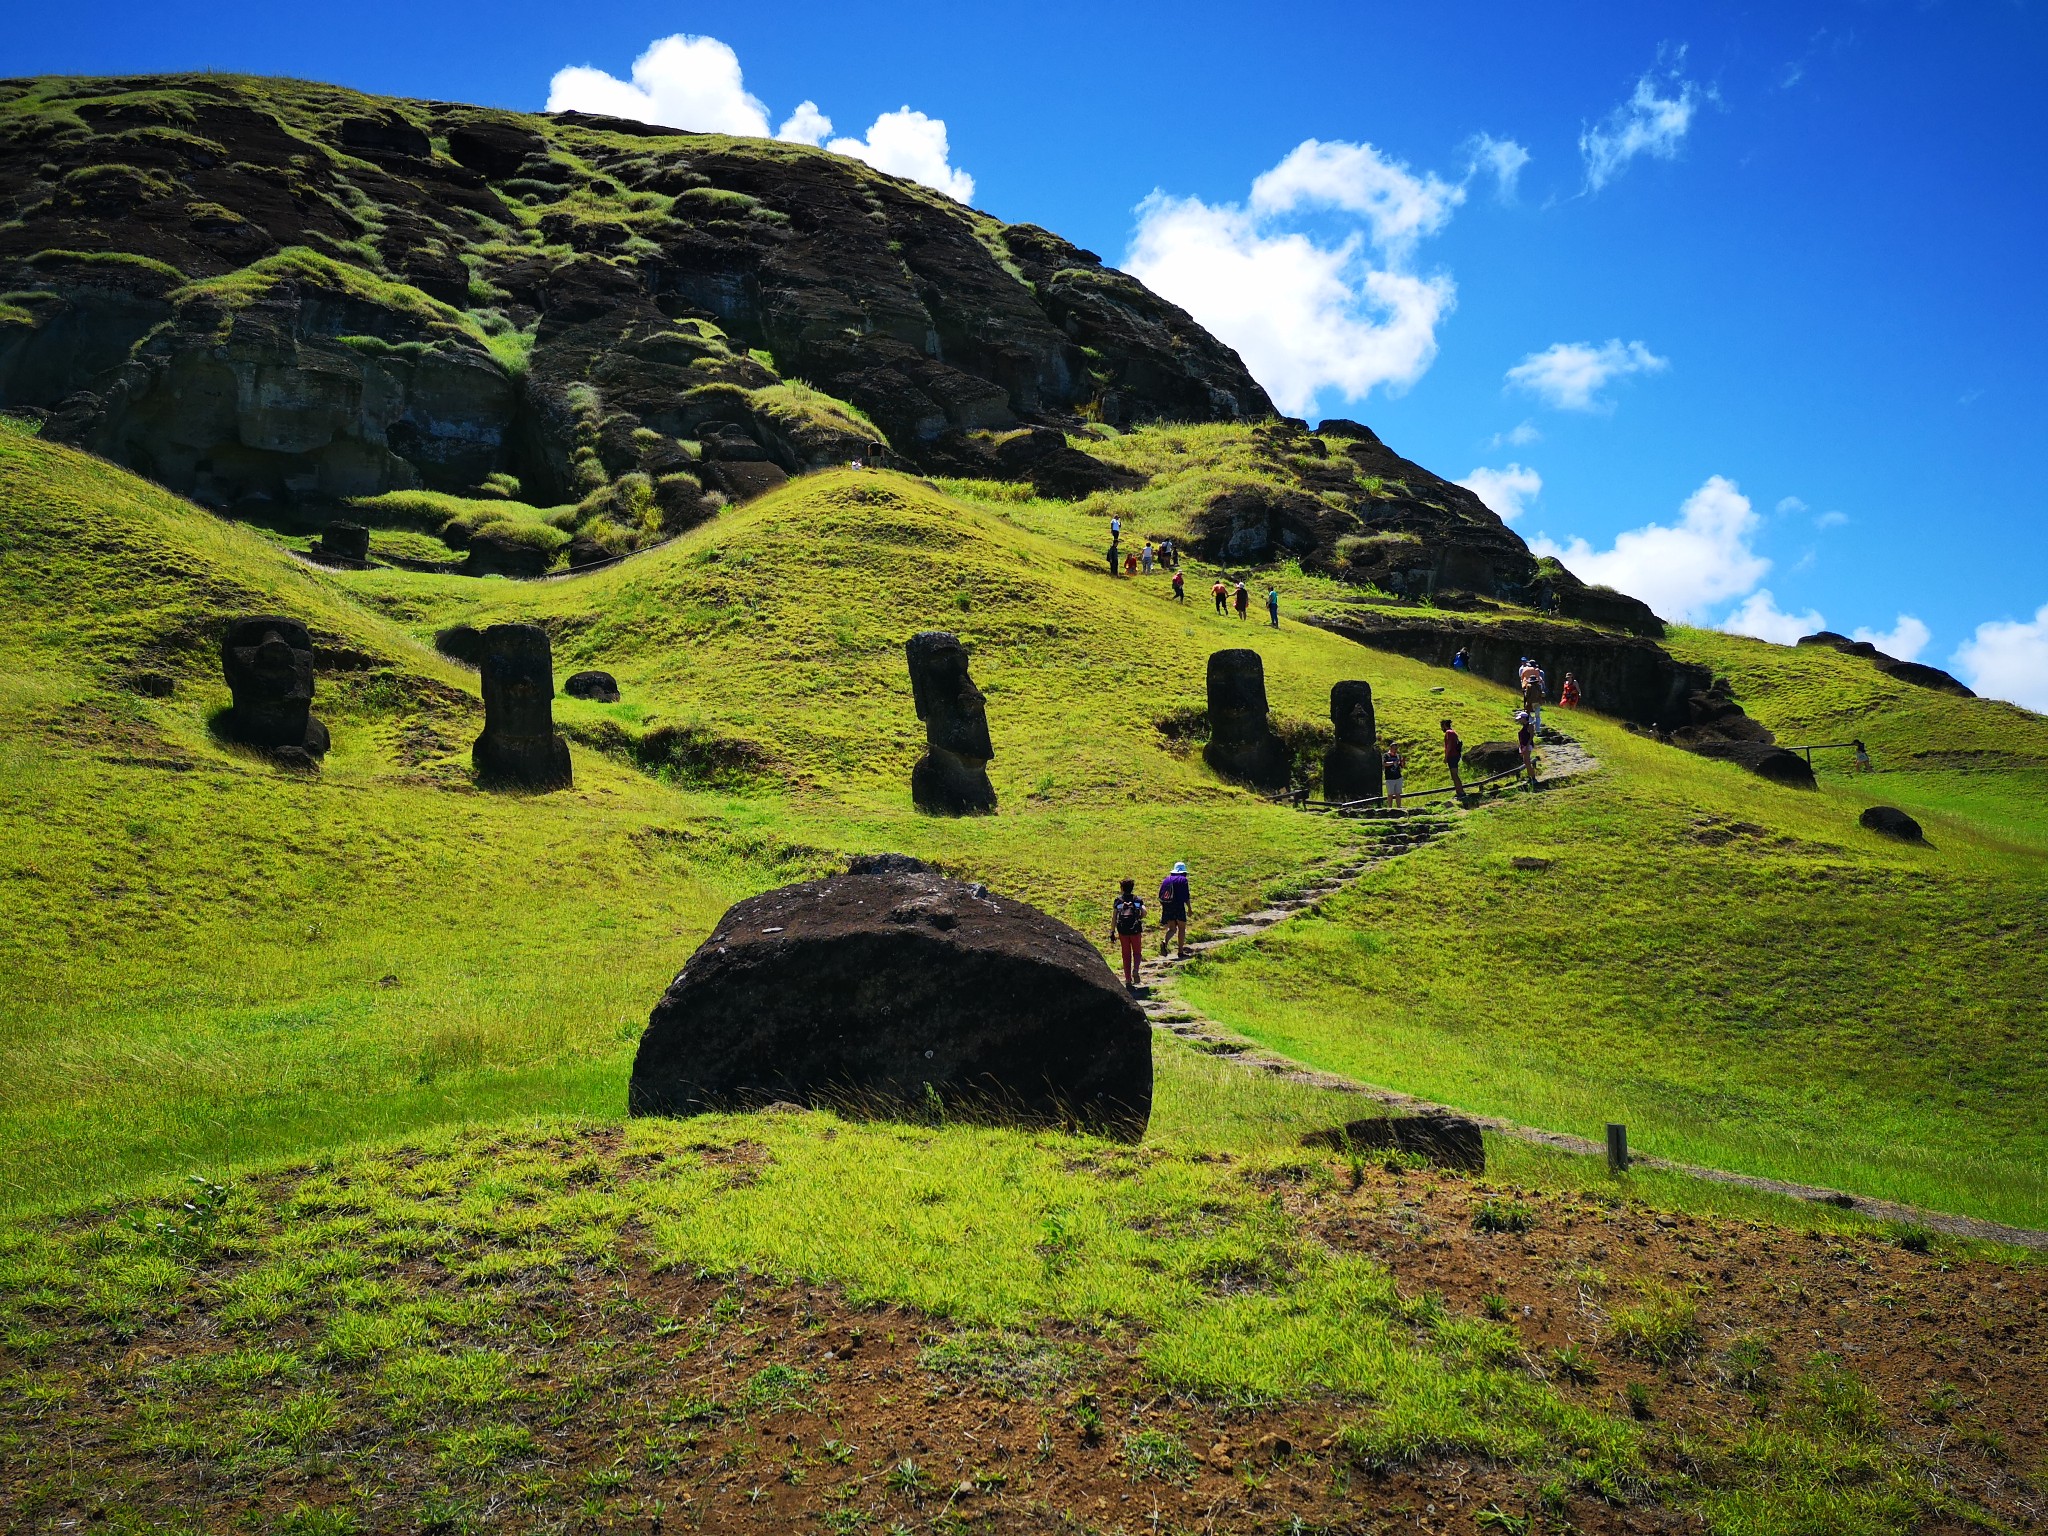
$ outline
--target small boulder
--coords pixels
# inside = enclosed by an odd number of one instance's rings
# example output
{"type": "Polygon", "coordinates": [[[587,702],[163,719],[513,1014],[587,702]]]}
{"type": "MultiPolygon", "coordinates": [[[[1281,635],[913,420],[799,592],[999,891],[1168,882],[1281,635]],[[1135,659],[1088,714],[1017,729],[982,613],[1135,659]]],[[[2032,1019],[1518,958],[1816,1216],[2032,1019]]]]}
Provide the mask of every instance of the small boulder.
{"type": "Polygon", "coordinates": [[[755,1107],[782,1100],[922,1118],[937,1108],[966,1118],[1036,1126],[1073,1127],[1129,1140],[1141,1138],[1150,1117],[1152,1078],[1150,1027],[1094,947],[1074,929],[1019,901],[919,868],[895,867],[787,886],[731,907],[661,997],[639,1046],[629,1088],[630,1113],[684,1115],[755,1107]]]}
{"type": "Polygon", "coordinates": [[[1478,779],[1518,769],[1521,762],[1519,749],[1514,742],[1496,740],[1479,743],[1466,749],[1463,758],[1465,778],[1478,779]]]}
{"type": "Polygon", "coordinates": [[[1396,1150],[1420,1155],[1438,1166],[1482,1173],[1486,1167],[1482,1132],[1477,1122],[1446,1114],[1421,1114],[1409,1116],[1386,1116],[1354,1120],[1341,1127],[1309,1133],[1301,1138],[1302,1146],[1344,1150],[1396,1150]]]}
{"type": "Polygon", "coordinates": [[[1687,749],[1701,756],[1738,763],[1758,775],[1787,787],[1813,789],[1817,787],[1811,766],[1803,756],[1778,746],[1742,740],[1721,740],[1685,744],[1687,749]]]}
{"type": "Polygon", "coordinates": [[[368,561],[370,533],[367,527],[343,521],[328,524],[315,548],[316,555],[325,559],[363,563],[368,561]]]}
{"type": "Polygon", "coordinates": [[[600,702],[617,703],[621,696],[617,682],[610,673],[600,670],[584,670],[571,675],[563,684],[563,692],[568,696],[600,702]]]}
{"type": "Polygon", "coordinates": [[[1886,806],[1875,806],[1866,809],[1860,814],[1859,823],[1863,828],[1903,841],[1924,842],[1924,833],[1919,823],[1909,815],[1897,808],[1886,806]]]}

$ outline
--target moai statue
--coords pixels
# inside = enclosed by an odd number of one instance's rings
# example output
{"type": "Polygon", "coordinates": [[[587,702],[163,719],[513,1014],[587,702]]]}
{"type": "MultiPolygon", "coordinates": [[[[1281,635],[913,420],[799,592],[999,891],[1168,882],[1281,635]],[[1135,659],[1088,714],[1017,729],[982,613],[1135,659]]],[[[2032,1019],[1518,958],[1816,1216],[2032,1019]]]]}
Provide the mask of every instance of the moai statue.
{"type": "Polygon", "coordinates": [[[484,729],[473,748],[473,762],[479,783],[487,786],[544,789],[567,787],[573,782],[567,741],[553,730],[552,714],[553,681],[550,638],[542,627],[530,624],[498,624],[484,631],[481,678],[486,717],[484,729]]]}
{"type": "Polygon", "coordinates": [[[932,631],[916,633],[906,644],[915,710],[927,731],[927,750],[912,772],[913,803],[927,812],[955,815],[995,812],[998,803],[985,769],[993,754],[983,696],[969,676],[969,653],[953,633],[932,631]]]}
{"type": "Polygon", "coordinates": [[[329,750],[330,736],[327,727],[309,713],[315,685],[313,643],[304,623],[280,616],[252,616],[229,620],[222,643],[222,667],[234,701],[224,729],[232,739],[270,751],[281,758],[308,766],[329,750]]]}
{"type": "Polygon", "coordinates": [[[337,521],[327,525],[314,552],[319,556],[356,562],[367,562],[369,555],[369,530],[363,526],[343,521],[337,521]]]}
{"type": "Polygon", "coordinates": [[[1227,649],[1212,653],[1207,664],[1207,690],[1210,737],[1203,758],[1218,774],[1271,792],[1289,788],[1291,752],[1270,728],[1262,659],[1255,649],[1227,649]]]}
{"type": "Polygon", "coordinates": [[[1335,739],[1324,758],[1323,770],[1324,800],[1335,803],[1378,798],[1383,792],[1382,758],[1377,741],[1375,716],[1370,683],[1349,679],[1332,685],[1330,707],[1335,739]]]}

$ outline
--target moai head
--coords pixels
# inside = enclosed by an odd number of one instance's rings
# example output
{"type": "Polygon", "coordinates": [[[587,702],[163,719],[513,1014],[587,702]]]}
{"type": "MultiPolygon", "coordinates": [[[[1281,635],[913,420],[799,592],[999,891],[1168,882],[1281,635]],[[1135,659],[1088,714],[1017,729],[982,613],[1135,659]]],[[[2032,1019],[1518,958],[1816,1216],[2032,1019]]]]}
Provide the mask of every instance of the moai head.
{"type": "Polygon", "coordinates": [[[276,616],[256,616],[230,620],[222,644],[222,668],[234,701],[228,729],[234,738],[253,746],[325,750],[324,732],[314,732],[309,712],[314,690],[314,648],[307,628],[297,620],[276,616]],[[309,738],[319,736],[317,749],[309,738]]]}
{"type": "Polygon", "coordinates": [[[1227,649],[1212,653],[1208,660],[1207,679],[1208,709],[1212,740],[1223,742],[1248,742],[1263,738],[1268,732],[1268,706],[1261,655],[1253,649],[1227,649]]]}
{"type": "Polygon", "coordinates": [[[531,624],[498,624],[485,631],[480,681],[486,709],[486,733],[508,737],[538,737],[552,734],[552,700],[554,692],[550,638],[544,628],[531,624]]]}
{"type": "Polygon", "coordinates": [[[916,714],[926,724],[928,746],[986,763],[994,756],[986,715],[985,698],[969,676],[969,652],[951,632],[927,631],[911,636],[906,646],[916,714]]]}
{"type": "Polygon", "coordinates": [[[1373,749],[1377,743],[1376,725],[1371,686],[1366,681],[1346,680],[1332,686],[1330,702],[1331,717],[1337,742],[1373,749]]]}

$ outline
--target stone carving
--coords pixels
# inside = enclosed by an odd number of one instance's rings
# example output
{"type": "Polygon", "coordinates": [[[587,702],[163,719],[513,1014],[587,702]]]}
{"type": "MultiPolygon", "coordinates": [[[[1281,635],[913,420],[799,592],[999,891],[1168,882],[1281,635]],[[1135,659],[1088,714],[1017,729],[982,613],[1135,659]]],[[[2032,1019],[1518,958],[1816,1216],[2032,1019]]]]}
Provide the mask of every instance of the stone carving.
{"type": "Polygon", "coordinates": [[[329,524],[322,534],[315,549],[315,556],[326,559],[365,563],[369,560],[369,531],[367,527],[343,521],[338,521],[329,524]]]}
{"type": "Polygon", "coordinates": [[[912,772],[912,799],[920,809],[939,814],[993,813],[998,803],[985,769],[993,754],[983,696],[969,676],[969,652],[951,632],[927,631],[912,636],[906,646],[916,713],[927,729],[927,750],[912,772]]]}
{"type": "Polygon", "coordinates": [[[1269,791],[1282,791],[1289,787],[1291,752],[1271,729],[1261,655],[1252,649],[1227,649],[1212,653],[1207,664],[1207,690],[1210,737],[1203,758],[1217,774],[1269,791]]]}
{"type": "Polygon", "coordinates": [[[498,624],[485,630],[481,667],[486,723],[473,748],[473,762],[479,783],[489,786],[549,789],[569,786],[573,780],[567,741],[553,730],[552,714],[553,681],[550,638],[541,626],[529,624],[498,624]]]}
{"type": "Polygon", "coordinates": [[[827,1104],[853,1113],[925,1117],[936,1111],[977,1120],[1083,1129],[1127,1140],[1142,1138],[1149,1117],[1153,1082],[1150,1027],[1087,939],[1063,922],[983,886],[941,877],[909,857],[884,856],[855,861],[853,873],[767,892],[728,909],[655,1006],[636,1056],[628,1091],[631,1114],[686,1115],[788,1102],[827,1104]]]}
{"type": "Polygon", "coordinates": [[[329,751],[330,736],[326,726],[309,713],[315,685],[313,643],[304,623],[281,616],[252,616],[230,620],[222,642],[222,666],[234,703],[226,722],[226,734],[235,740],[307,763],[329,751]]]}
{"type": "Polygon", "coordinates": [[[1337,682],[1331,689],[1330,710],[1336,738],[1323,759],[1324,800],[1337,803],[1376,798],[1383,794],[1382,756],[1378,743],[1371,685],[1363,680],[1349,680],[1337,682]]]}
{"type": "Polygon", "coordinates": [[[586,670],[571,675],[563,685],[563,692],[569,696],[600,702],[614,703],[620,700],[620,691],[616,680],[610,673],[600,670],[586,670]]]}

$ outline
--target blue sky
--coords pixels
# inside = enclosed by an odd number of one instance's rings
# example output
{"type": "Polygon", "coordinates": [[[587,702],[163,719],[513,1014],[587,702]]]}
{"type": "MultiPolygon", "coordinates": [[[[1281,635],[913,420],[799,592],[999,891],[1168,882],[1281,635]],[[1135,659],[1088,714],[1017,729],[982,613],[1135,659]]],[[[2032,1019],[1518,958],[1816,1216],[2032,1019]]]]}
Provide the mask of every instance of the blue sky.
{"type": "Polygon", "coordinates": [[[1239,345],[1267,385],[1304,413],[1357,416],[1410,457],[1480,488],[1527,539],[1677,615],[1788,639],[1812,625],[1868,630],[2038,709],[2048,709],[2048,250],[2048,117],[2040,110],[2048,21],[2037,4],[1608,5],[1080,6],[549,5],[285,7],[38,7],[12,20],[0,68],[10,74],[222,68],[323,78],[363,89],[541,109],[562,70],[584,65],[567,94],[642,91],[652,110],[753,112],[766,127],[831,141],[960,191],[1001,218],[1038,222],[1141,272],[1239,345]],[[701,47],[631,70],[653,42],[675,35],[721,40],[744,83],[701,47]]]}

